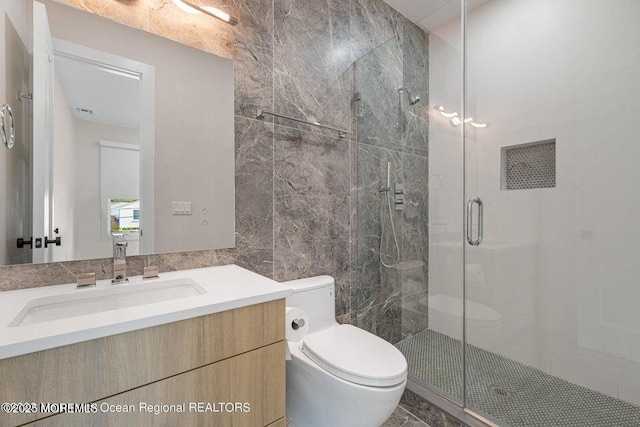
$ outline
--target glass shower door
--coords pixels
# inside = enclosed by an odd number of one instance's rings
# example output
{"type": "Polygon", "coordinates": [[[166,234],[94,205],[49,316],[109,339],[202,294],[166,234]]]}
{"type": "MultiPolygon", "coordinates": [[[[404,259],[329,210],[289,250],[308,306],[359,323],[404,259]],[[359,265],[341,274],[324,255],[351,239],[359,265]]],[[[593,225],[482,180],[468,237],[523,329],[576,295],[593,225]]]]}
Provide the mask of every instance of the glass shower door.
{"type": "Polygon", "coordinates": [[[463,132],[457,121],[462,110],[463,89],[462,0],[449,2],[440,9],[434,7],[431,15],[424,21],[429,31],[429,161],[428,211],[429,215],[428,258],[428,328],[419,334],[407,338],[398,345],[407,358],[412,379],[463,406],[464,394],[463,347],[463,264],[464,247],[461,232],[464,225],[463,204],[463,132]]]}
{"type": "Polygon", "coordinates": [[[462,128],[452,126],[447,111],[462,111],[462,65],[460,1],[444,3],[438,0],[427,0],[425,6],[431,14],[419,26],[403,19],[389,23],[388,36],[360,55],[354,64],[354,100],[357,142],[355,149],[357,181],[355,231],[356,250],[353,264],[354,278],[351,302],[357,326],[375,334],[397,346],[407,359],[409,376],[412,383],[431,388],[461,404],[463,395],[462,352],[462,244],[459,231],[462,226],[462,128]]]}
{"type": "Polygon", "coordinates": [[[640,185],[638,169],[640,124],[636,118],[640,113],[640,3],[632,1],[536,0],[491,0],[478,5],[468,2],[466,15],[465,78],[465,115],[459,126],[464,127],[465,175],[465,198],[469,203],[464,254],[465,378],[465,406],[499,425],[524,426],[640,426],[640,290],[636,265],[640,250],[640,206],[635,195],[640,185]]]}

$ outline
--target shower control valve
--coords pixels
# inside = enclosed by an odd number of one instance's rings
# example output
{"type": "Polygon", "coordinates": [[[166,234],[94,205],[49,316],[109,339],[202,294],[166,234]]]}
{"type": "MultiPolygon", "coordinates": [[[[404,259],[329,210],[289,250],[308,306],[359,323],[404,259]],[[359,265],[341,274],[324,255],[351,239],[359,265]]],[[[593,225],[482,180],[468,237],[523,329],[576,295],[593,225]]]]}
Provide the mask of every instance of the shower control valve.
{"type": "Polygon", "coordinates": [[[404,210],[405,208],[405,189],[404,184],[400,183],[395,183],[394,196],[394,198],[395,210],[400,211],[404,210]]]}

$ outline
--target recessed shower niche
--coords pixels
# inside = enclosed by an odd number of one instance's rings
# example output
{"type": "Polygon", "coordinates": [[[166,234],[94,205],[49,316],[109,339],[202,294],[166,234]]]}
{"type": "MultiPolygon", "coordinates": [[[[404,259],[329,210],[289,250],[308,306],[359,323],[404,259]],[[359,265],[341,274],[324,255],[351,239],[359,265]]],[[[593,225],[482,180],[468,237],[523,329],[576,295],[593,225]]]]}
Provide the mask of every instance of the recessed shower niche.
{"type": "Polygon", "coordinates": [[[535,142],[507,147],[502,148],[501,159],[502,157],[501,190],[516,190],[550,188],[556,188],[556,139],[535,142]]]}

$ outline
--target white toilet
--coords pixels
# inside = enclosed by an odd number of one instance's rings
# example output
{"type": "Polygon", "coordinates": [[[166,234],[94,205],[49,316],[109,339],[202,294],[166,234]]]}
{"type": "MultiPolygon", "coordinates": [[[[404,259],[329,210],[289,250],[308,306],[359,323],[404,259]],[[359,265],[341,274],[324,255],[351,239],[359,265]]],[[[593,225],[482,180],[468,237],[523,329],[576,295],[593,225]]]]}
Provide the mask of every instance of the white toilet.
{"type": "Polygon", "coordinates": [[[294,427],[379,427],[390,417],[399,402],[407,381],[407,364],[405,358],[393,345],[370,333],[350,325],[339,325],[335,320],[335,282],[331,276],[319,276],[282,283],[293,289],[293,295],[287,298],[287,306],[301,308],[309,315],[309,331],[302,341],[288,343],[292,358],[286,364],[287,385],[286,412],[288,423],[294,427]]]}

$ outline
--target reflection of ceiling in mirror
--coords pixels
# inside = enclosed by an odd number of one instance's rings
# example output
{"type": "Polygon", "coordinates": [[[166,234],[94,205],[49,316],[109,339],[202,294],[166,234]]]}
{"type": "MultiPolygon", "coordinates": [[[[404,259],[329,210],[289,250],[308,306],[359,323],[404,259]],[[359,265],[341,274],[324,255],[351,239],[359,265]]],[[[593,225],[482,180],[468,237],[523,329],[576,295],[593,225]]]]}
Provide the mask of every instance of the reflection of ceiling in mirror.
{"type": "Polygon", "coordinates": [[[55,60],[55,71],[59,75],[67,97],[72,107],[74,115],[77,119],[93,121],[121,127],[139,129],[141,112],[140,105],[140,80],[136,75],[78,59],[64,56],[56,55],[55,60]]]}

